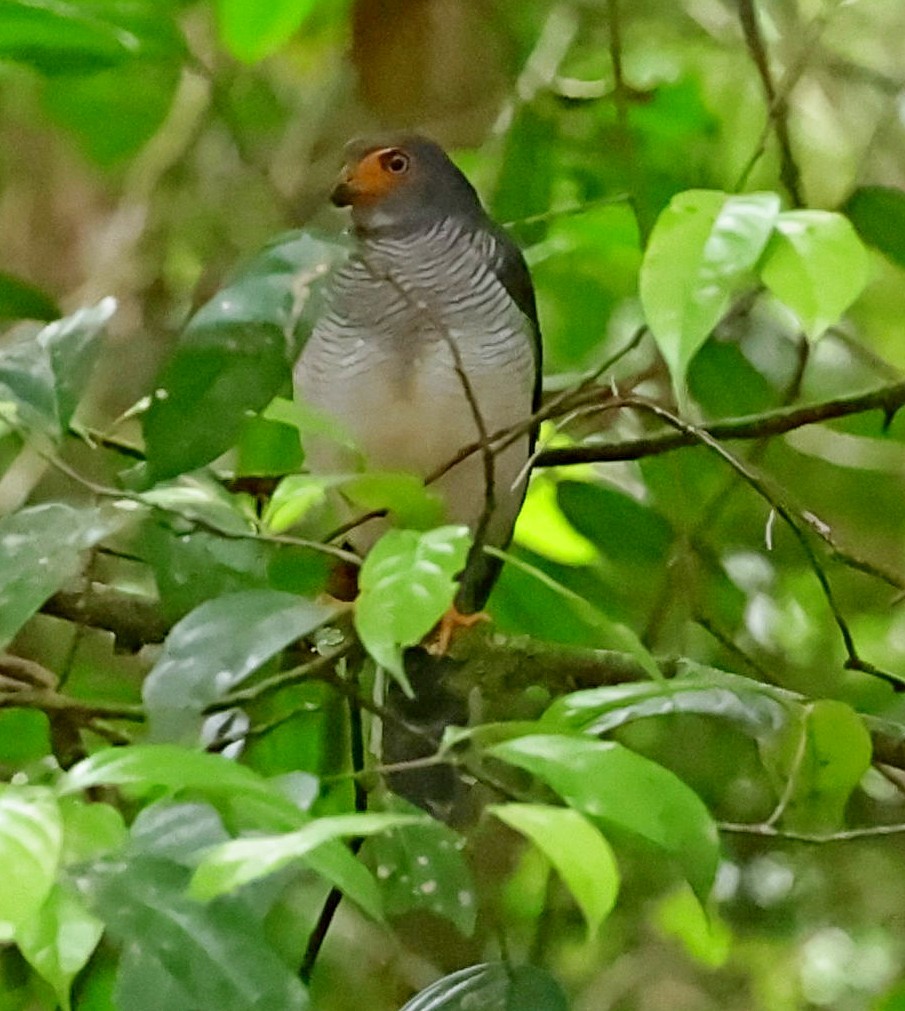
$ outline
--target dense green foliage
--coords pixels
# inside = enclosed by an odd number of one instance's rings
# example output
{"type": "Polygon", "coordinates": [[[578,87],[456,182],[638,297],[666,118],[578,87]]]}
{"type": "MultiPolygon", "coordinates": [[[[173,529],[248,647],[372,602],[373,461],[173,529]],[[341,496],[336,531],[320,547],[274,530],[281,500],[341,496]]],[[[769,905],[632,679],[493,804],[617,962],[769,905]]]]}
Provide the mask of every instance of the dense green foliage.
{"type": "Polygon", "coordinates": [[[8,0],[0,5],[1,150],[0,535],[0,1011],[305,1009],[676,1009],[905,1009],[905,700],[905,138],[901,46],[905,17],[898,0],[739,0],[735,3],[350,0],[8,0]],[[397,718],[384,698],[409,690],[403,658],[448,608],[469,543],[466,529],[445,525],[436,495],[412,475],[362,473],[326,480],[305,474],[298,433],[324,423],[291,399],[289,371],[323,306],[324,284],[349,244],[326,196],[347,137],[380,127],[418,127],[444,142],[527,253],[537,289],[548,372],[535,474],[484,624],[453,645],[458,690],[473,711],[421,765],[453,768],[469,785],[474,817],[450,825],[391,794],[384,783],[379,740],[397,718]],[[335,482],[362,511],[387,510],[395,526],[362,562],[322,525],[318,507],[335,482]],[[323,594],[336,561],[362,567],[354,611],[323,594]]]}

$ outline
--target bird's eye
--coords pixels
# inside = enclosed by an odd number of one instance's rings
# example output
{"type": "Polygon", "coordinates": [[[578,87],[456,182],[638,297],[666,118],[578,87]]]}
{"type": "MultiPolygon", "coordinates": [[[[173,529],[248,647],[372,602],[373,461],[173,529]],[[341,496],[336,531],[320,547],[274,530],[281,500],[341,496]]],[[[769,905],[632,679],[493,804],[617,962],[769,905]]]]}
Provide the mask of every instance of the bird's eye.
{"type": "Polygon", "coordinates": [[[400,175],[406,172],[409,168],[410,160],[406,154],[399,150],[387,152],[382,159],[383,167],[392,174],[400,175]]]}

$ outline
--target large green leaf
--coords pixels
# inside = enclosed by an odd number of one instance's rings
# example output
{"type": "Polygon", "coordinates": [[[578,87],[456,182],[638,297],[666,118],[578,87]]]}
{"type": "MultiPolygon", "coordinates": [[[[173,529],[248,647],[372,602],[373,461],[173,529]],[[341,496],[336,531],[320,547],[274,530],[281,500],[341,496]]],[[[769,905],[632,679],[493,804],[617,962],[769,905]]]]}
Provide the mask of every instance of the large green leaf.
{"type": "Polygon", "coordinates": [[[745,283],[753,282],[753,270],[766,246],[781,207],[778,196],[768,193],[732,195],[717,191],[693,190],[676,195],[659,217],[649,240],[640,271],[640,294],[645,317],[671,373],[676,390],[681,393],[690,361],[727,310],[732,297],[745,283]]]}
{"type": "Polygon", "coordinates": [[[83,968],[100,940],[104,927],[103,923],[89,911],[79,897],[66,886],[57,884],[53,888],[35,916],[17,931],[16,942],[24,957],[44,979],[51,984],[64,1011],[69,1011],[71,1005],[69,991],[74,978],[83,968]]]}
{"type": "Polygon", "coordinates": [[[0,939],[7,939],[36,916],[54,884],[62,848],[62,824],[58,804],[51,790],[41,787],[0,786],[0,865],[3,869],[3,885],[0,889],[0,939]]]}
{"type": "Polygon", "coordinates": [[[606,686],[579,691],[556,699],[542,717],[542,722],[553,728],[598,735],[607,733],[633,720],[655,716],[682,713],[712,716],[733,721],[756,738],[769,739],[779,734],[786,725],[793,707],[766,686],[740,676],[714,671],[698,675],[691,674],[668,680],[606,686]]]}
{"type": "Polygon", "coordinates": [[[50,321],[61,316],[59,308],[53,299],[40,289],[14,276],[0,272],[0,320],[13,319],[29,319],[50,321]]]}
{"type": "Polygon", "coordinates": [[[95,753],[72,767],[61,779],[58,789],[63,796],[104,784],[123,787],[140,795],[146,795],[162,787],[171,792],[190,791],[205,797],[219,807],[231,801],[241,801],[254,808],[260,828],[283,830],[295,828],[304,823],[306,818],[296,805],[272,784],[251,770],[220,755],[194,751],[169,744],[147,744],[104,749],[95,753]]]}
{"type": "Polygon", "coordinates": [[[173,989],[185,995],[185,1007],[229,1009],[250,1008],[279,1008],[285,1011],[301,1011],[308,1006],[307,994],[290,967],[283,962],[268,943],[259,923],[240,903],[219,903],[206,907],[184,896],[188,873],[183,867],[161,859],[140,856],[128,862],[100,861],[78,875],[76,880],[82,894],[113,936],[129,951],[141,954],[144,963],[161,965],[170,981],[162,992],[173,989]]]}
{"type": "Polygon", "coordinates": [[[401,1011],[472,1011],[479,1008],[483,1011],[569,1011],[568,999],[556,980],[546,970],[530,965],[516,966],[498,962],[474,965],[441,978],[422,991],[405,1004],[401,1011]]]}
{"type": "Polygon", "coordinates": [[[363,643],[373,658],[407,685],[401,657],[404,647],[416,644],[438,622],[452,602],[457,589],[455,578],[464,566],[470,545],[469,530],[463,526],[445,526],[423,533],[411,530],[388,530],[367,555],[359,576],[360,593],[356,603],[355,625],[363,643]]]}
{"type": "Polygon", "coordinates": [[[682,869],[686,878],[699,896],[706,896],[712,886],[719,858],[719,845],[716,827],[701,799],[670,771],[618,744],[562,735],[532,735],[503,742],[488,749],[488,753],[506,762],[528,770],[556,791],[568,805],[604,827],[615,826],[641,836],[671,856],[682,869]]]}
{"type": "Polygon", "coordinates": [[[845,805],[871,764],[872,750],[871,738],[862,718],[846,703],[822,698],[804,708],[801,721],[791,725],[781,740],[762,744],[761,753],[776,782],[777,794],[788,797],[783,813],[783,823],[789,827],[812,832],[837,830],[843,822],[845,805]]]}
{"type": "Polygon", "coordinates": [[[864,186],[856,189],[849,198],[843,209],[864,241],[878,250],[899,266],[905,267],[905,190],[884,186],[864,186]]]}
{"type": "MultiPolygon", "coordinates": [[[[475,888],[471,873],[462,852],[465,840],[442,822],[431,819],[425,821],[392,828],[369,839],[365,851],[379,881],[383,908],[390,918],[413,910],[423,910],[449,920],[467,937],[474,932],[477,909],[475,888]]],[[[392,798],[393,810],[416,813],[420,810],[398,798],[392,798]]]]}
{"type": "Polygon", "coordinates": [[[112,510],[90,508],[78,509],[62,504],[50,503],[27,508],[0,519],[0,648],[8,643],[23,625],[47,599],[80,571],[84,552],[113,531],[123,522],[123,517],[112,510]]]}
{"type": "Polygon", "coordinates": [[[319,817],[295,832],[234,840],[215,847],[204,856],[192,879],[191,892],[197,898],[207,900],[235,890],[241,886],[270,874],[295,861],[304,861],[308,855],[326,843],[345,838],[368,836],[402,826],[426,822],[426,816],[390,813],[363,813],[319,817]]]}
{"type": "Polygon", "coordinates": [[[531,840],[553,865],[572,894],[586,921],[589,936],[593,936],[615,904],[620,882],[619,871],[611,847],[600,831],[578,811],[548,805],[512,803],[492,806],[490,810],[505,823],[531,840]]]}
{"type": "Polygon", "coordinates": [[[262,589],[228,594],[203,603],[179,622],[167,637],[161,655],[143,683],[143,698],[150,717],[152,734],[155,739],[192,743],[197,740],[206,707],[224,696],[290,643],[309,633],[330,618],[335,609],[294,595],[274,590],[262,589]]]}
{"type": "Polygon", "coordinates": [[[0,419],[6,419],[12,424],[58,436],[64,432],[69,423],[90,376],[97,357],[104,328],[116,309],[116,301],[106,297],[95,306],[78,310],[70,316],[51,322],[34,337],[23,338],[0,350],[0,419]]]}
{"type": "Polygon", "coordinates": [[[220,39],[226,48],[237,58],[250,63],[255,62],[271,54],[285,44],[317,6],[316,0],[269,0],[265,3],[255,0],[216,0],[220,39]]]}
{"type": "Polygon", "coordinates": [[[808,338],[813,342],[839,319],[860,294],[868,279],[868,260],[866,250],[850,222],[842,215],[820,210],[799,210],[780,213],[774,234],[767,248],[760,271],[762,279],[773,294],[796,313],[808,338]]]}
{"type": "Polygon", "coordinates": [[[236,443],[249,412],[260,412],[289,380],[290,370],[323,307],[323,286],[332,266],[345,256],[348,248],[335,239],[307,231],[284,234],[258,254],[218,295],[199,310],[184,331],[174,355],[158,377],[153,402],[143,419],[150,478],[157,481],[202,466],[236,443]]]}

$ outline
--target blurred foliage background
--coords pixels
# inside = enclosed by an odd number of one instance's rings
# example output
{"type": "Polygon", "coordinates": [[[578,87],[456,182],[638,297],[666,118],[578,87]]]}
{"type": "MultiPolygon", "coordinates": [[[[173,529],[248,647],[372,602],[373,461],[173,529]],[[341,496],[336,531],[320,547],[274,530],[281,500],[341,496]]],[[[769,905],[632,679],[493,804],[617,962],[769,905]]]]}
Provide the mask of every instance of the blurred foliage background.
{"type": "MultiPolygon", "coordinates": [[[[270,0],[72,0],[26,4],[0,5],[0,305],[11,342],[41,321],[115,295],[118,305],[79,422],[138,445],[141,422],[125,413],[149,394],[190,315],[279,232],[310,225],[338,235],[347,222],[326,200],[348,138],[380,129],[417,128],[444,143],[526,250],[537,288],[551,392],[623,349],[643,322],[637,273],[652,225],[674,195],[693,188],[780,192],[786,206],[844,210],[871,246],[868,284],[844,320],[811,345],[791,312],[758,288],[743,294],[692,363],[688,379],[697,419],[711,420],[818,402],[900,381],[905,364],[905,174],[905,10],[899,0],[566,0],[270,0]]],[[[813,785],[785,798],[787,828],[837,837],[821,844],[726,830],[717,888],[718,920],[699,922],[671,871],[631,844],[619,851],[623,885],[617,907],[591,942],[565,893],[550,885],[541,858],[482,826],[470,849],[488,912],[476,939],[463,939],[447,922],[403,917],[394,935],[343,909],[326,944],[313,991],[318,1009],[393,1008],[434,977],[495,951],[497,930],[556,974],[580,1011],[905,1009],[905,841],[893,832],[846,839],[849,828],[905,823],[901,772],[869,769],[851,796],[813,785]]],[[[905,705],[884,678],[856,668],[812,565],[767,503],[710,451],[700,446],[660,455],[539,470],[516,538],[515,555],[577,593],[607,620],[625,624],[658,657],[686,657],[903,726],[905,705]]],[[[905,417],[875,410],[734,447],[792,502],[824,524],[839,552],[822,548],[822,567],[861,659],[905,681],[905,417]]],[[[785,787],[755,744],[712,714],[658,716],[617,730],[619,740],[679,773],[724,824],[766,824],[785,787]]],[[[263,583],[256,567],[224,549],[216,570],[209,546],[177,556],[167,533],[144,531],[139,564],[95,557],[92,576],[158,597],[169,622],[216,593],[263,583]]],[[[75,696],[136,700],[149,656],[114,651],[110,636],[39,614],[19,634],[11,650],[66,675],[75,696]]],[[[508,565],[489,608],[499,629],[570,646],[614,646],[603,625],[525,571],[508,565]]],[[[87,498],[38,452],[1,440],[0,515],[48,499],[87,498]]],[[[649,416],[614,411],[571,420],[544,434],[550,449],[589,439],[630,442],[656,428],[649,416]]],[[[605,374],[618,387],[671,403],[670,378],[648,334],[605,374]]],[[[38,758],[45,738],[10,709],[0,727],[0,760],[10,774],[38,758]]],[[[0,1010],[51,1006],[9,948],[0,961],[0,1010]]],[[[254,743],[248,760],[266,773],[309,767],[304,748],[284,737],[254,743]]],[[[123,461],[70,441],[63,458],[96,479],[112,483],[123,461]]],[[[832,761],[858,743],[843,719],[833,731],[832,761]]],[[[75,1007],[108,1008],[90,979],[75,1007]]],[[[270,567],[263,584],[287,587],[270,567]]]]}

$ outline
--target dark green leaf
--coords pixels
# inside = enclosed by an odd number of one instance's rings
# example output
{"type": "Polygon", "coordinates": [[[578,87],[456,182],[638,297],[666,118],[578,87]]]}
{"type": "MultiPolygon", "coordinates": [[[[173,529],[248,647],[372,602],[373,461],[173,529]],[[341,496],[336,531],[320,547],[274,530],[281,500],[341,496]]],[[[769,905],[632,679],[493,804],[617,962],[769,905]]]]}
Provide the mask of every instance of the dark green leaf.
{"type": "Polygon", "coordinates": [[[53,299],[38,288],[20,279],[5,273],[0,273],[0,320],[29,319],[48,321],[58,318],[61,314],[59,308],[53,299]]]}
{"type": "Polygon", "coordinates": [[[293,595],[274,590],[260,589],[226,595],[204,603],[179,622],[167,637],[162,654],[144,682],[143,697],[151,722],[152,734],[156,739],[192,743],[197,739],[205,708],[225,695],[290,643],[308,634],[331,617],[335,609],[293,595]]]}
{"type": "Polygon", "coordinates": [[[901,267],[905,267],[905,191],[895,187],[879,186],[858,187],[849,198],[843,209],[864,241],[901,267]]]}
{"type": "Polygon", "coordinates": [[[124,519],[112,510],[78,509],[62,504],[50,503],[27,508],[0,519],[0,551],[3,561],[0,571],[0,647],[6,644],[47,599],[80,571],[84,552],[118,527],[124,519]]]}
{"type": "Polygon", "coordinates": [[[713,883],[719,858],[719,842],[715,825],[701,799],[673,773],[618,744],[562,735],[533,735],[504,742],[488,749],[488,753],[506,762],[528,770],[556,791],[571,807],[604,826],[615,826],[637,834],[660,848],[680,865],[686,878],[700,897],[706,897],[713,883]]]}
{"type": "Polygon", "coordinates": [[[186,995],[186,1007],[234,1009],[247,1008],[301,1011],[308,1006],[307,994],[289,966],[283,963],[267,943],[259,923],[238,903],[221,903],[205,908],[184,895],[187,876],[185,869],[168,861],[143,857],[127,862],[99,862],[76,878],[83,895],[114,937],[132,952],[140,952],[145,962],[160,964],[175,985],[173,989],[186,995]]]}
{"type": "Polygon", "coordinates": [[[157,379],[153,403],[143,420],[151,479],[160,480],[202,466],[235,444],[249,413],[263,410],[289,378],[291,368],[322,309],[323,284],[332,266],[346,255],[346,247],[338,241],[312,232],[292,232],[279,238],[254,258],[237,277],[194,316],[183,334],[174,356],[157,379]]]}
{"type": "Polygon", "coordinates": [[[446,976],[432,984],[405,1004],[402,1011],[471,1011],[479,1008],[483,1011],[569,1011],[568,999],[556,980],[543,969],[530,965],[514,966],[499,962],[474,965],[446,976]]]}

